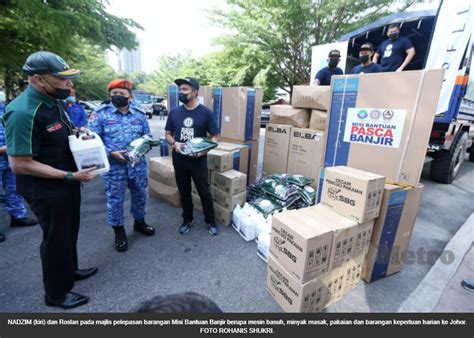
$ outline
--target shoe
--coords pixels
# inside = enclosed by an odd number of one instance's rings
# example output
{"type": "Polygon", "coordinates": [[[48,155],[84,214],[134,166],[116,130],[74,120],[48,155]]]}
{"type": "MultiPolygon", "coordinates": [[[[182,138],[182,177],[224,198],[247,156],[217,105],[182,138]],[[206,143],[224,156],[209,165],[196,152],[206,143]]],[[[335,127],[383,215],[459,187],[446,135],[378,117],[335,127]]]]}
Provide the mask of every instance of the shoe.
{"type": "Polygon", "coordinates": [[[463,280],[461,283],[461,284],[463,287],[465,289],[471,292],[474,292],[474,280],[463,280]]]}
{"type": "Polygon", "coordinates": [[[210,225],[209,223],[208,225],[208,231],[211,236],[215,236],[218,235],[219,231],[218,227],[214,224],[210,225]]]}
{"type": "Polygon", "coordinates": [[[150,226],[143,220],[138,220],[140,221],[135,220],[134,225],[134,231],[140,232],[141,233],[146,236],[151,236],[155,235],[155,228],[151,226],[150,226]]]}
{"type": "Polygon", "coordinates": [[[113,229],[115,233],[115,247],[118,252],[123,252],[127,250],[128,248],[128,244],[126,235],[125,230],[123,226],[119,226],[115,227],[114,225],[113,229]]]}
{"type": "Polygon", "coordinates": [[[74,277],[75,281],[79,281],[84,280],[94,275],[98,272],[98,267],[91,267],[93,268],[81,269],[76,270],[75,275],[74,277]]]}
{"type": "Polygon", "coordinates": [[[45,296],[45,304],[48,306],[55,307],[59,307],[63,309],[70,309],[84,305],[88,303],[89,299],[89,298],[83,295],[71,292],[66,294],[63,298],[59,300],[55,300],[47,296],[45,296]]]}
{"type": "Polygon", "coordinates": [[[6,238],[5,234],[1,233],[0,234],[0,243],[5,241],[6,239],[6,238]]]}
{"type": "Polygon", "coordinates": [[[34,226],[38,224],[37,220],[32,218],[22,217],[24,218],[16,218],[12,217],[11,219],[10,226],[13,227],[21,227],[34,226]]]}
{"type": "Polygon", "coordinates": [[[181,234],[185,234],[189,232],[194,223],[194,219],[193,221],[184,222],[180,227],[179,229],[179,233],[181,234]]]}

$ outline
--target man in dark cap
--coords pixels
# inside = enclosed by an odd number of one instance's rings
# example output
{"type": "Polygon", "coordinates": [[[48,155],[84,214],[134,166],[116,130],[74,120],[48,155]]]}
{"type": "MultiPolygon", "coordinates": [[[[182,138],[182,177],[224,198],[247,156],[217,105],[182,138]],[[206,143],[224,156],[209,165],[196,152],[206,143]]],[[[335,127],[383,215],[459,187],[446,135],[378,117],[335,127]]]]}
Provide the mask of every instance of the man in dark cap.
{"type": "Polygon", "coordinates": [[[155,228],[147,224],[145,220],[148,182],[147,175],[147,164],[145,160],[138,163],[134,166],[130,165],[124,156],[128,145],[133,141],[145,135],[151,136],[150,130],[145,113],[131,104],[132,96],[132,82],[124,79],[115,79],[108,84],[110,103],[102,106],[90,115],[89,128],[100,136],[103,141],[110,160],[110,171],[103,175],[106,187],[108,218],[108,224],[113,229],[115,236],[115,249],[121,253],[129,248],[125,228],[124,207],[125,193],[128,187],[131,195],[131,207],[130,211],[134,219],[134,230],[146,236],[155,236],[155,228]]]}
{"type": "Polygon", "coordinates": [[[331,79],[333,75],[343,75],[343,70],[336,66],[339,64],[341,56],[339,50],[331,50],[328,56],[328,66],[321,69],[317,73],[313,82],[313,85],[328,86],[331,84],[331,79]]]}
{"type": "Polygon", "coordinates": [[[352,70],[352,74],[371,73],[376,73],[382,71],[380,65],[372,62],[372,58],[374,54],[374,48],[372,43],[366,41],[361,47],[359,53],[359,59],[362,64],[355,66],[352,70]]]}
{"type": "Polygon", "coordinates": [[[416,51],[412,43],[408,37],[400,36],[400,28],[398,24],[391,24],[388,28],[387,33],[388,39],[384,41],[379,45],[374,57],[373,62],[377,64],[380,58],[380,65],[383,72],[394,72],[392,71],[400,72],[404,70],[412,61],[416,53],[416,51]]]}
{"type": "Polygon", "coordinates": [[[185,142],[194,138],[204,138],[209,134],[214,141],[218,141],[219,130],[213,113],[198,101],[199,84],[197,80],[190,77],[175,80],[176,85],[179,86],[179,100],[184,104],[171,110],[169,114],[165,128],[166,132],[166,139],[173,149],[172,157],[178,189],[181,195],[181,200],[183,208],[183,222],[178,230],[182,234],[188,233],[194,223],[193,212],[193,206],[191,194],[191,179],[192,179],[200,196],[204,214],[205,221],[207,225],[209,234],[213,236],[217,235],[219,231],[215,221],[213,202],[210,192],[208,179],[207,156],[195,157],[185,156],[181,154],[181,147],[185,142]]]}
{"type": "Polygon", "coordinates": [[[78,171],[69,147],[68,137],[76,132],[68,117],[61,101],[69,96],[72,85],[71,79],[79,76],[80,71],[70,68],[60,56],[47,51],[40,51],[29,55],[22,69],[28,75],[29,87],[9,104],[3,117],[9,161],[13,171],[17,176],[17,190],[29,203],[43,231],[43,238],[40,249],[46,305],[68,309],[88,303],[88,297],[71,292],[75,281],[86,279],[97,272],[97,268],[78,269],[77,244],[80,219],[80,202],[81,198],[80,183],[92,180],[96,176],[92,172],[95,168],[78,171]]]}

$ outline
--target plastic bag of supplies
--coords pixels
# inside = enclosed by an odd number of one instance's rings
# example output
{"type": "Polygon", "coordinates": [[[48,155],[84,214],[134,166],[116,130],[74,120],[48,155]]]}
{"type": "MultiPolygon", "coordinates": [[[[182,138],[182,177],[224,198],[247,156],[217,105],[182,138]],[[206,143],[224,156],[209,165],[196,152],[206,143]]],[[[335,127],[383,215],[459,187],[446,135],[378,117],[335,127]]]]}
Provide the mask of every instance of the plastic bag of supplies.
{"type": "Polygon", "coordinates": [[[135,140],[130,143],[130,144],[127,148],[127,152],[123,155],[131,165],[133,167],[142,160],[145,156],[151,149],[152,147],[160,145],[160,140],[156,140],[152,139],[149,135],[145,135],[135,140]]]}

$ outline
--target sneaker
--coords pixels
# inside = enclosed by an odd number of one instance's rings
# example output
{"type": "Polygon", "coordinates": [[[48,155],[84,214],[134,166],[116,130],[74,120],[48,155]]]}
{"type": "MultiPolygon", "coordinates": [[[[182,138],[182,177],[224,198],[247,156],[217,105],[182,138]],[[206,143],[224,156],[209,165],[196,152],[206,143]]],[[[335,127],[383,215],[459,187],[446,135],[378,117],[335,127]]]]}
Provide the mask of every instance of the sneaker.
{"type": "Polygon", "coordinates": [[[25,227],[34,226],[38,224],[37,220],[33,218],[24,217],[22,218],[16,218],[12,217],[11,219],[10,226],[13,227],[25,227]]]}
{"type": "Polygon", "coordinates": [[[463,288],[467,290],[467,291],[474,292],[474,280],[466,280],[468,279],[461,281],[461,286],[462,284],[463,288]]]}
{"type": "Polygon", "coordinates": [[[213,224],[214,225],[208,225],[208,231],[211,236],[216,236],[219,232],[219,230],[217,226],[213,224]]]}
{"type": "Polygon", "coordinates": [[[192,221],[185,222],[180,226],[179,231],[179,233],[185,235],[183,234],[187,234],[190,231],[192,226],[193,226],[194,222],[194,220],[192,221]]]}

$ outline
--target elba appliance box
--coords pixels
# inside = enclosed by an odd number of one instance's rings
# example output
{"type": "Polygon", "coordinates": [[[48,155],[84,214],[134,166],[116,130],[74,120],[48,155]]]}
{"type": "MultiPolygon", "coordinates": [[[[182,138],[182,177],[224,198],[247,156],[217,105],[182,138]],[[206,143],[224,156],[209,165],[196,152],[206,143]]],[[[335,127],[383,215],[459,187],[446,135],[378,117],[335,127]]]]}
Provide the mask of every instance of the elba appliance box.
{"type": "Polygon", "coordinates": [[[329,167],[321,171],[322,180],[321,193],[321,204],[345,217],[352,219],[359,223],[363,223],[372,220],[378,216],[380,208],[385,181],[385,177],[377,174],[370,173],[365,171],[343,166],[329,167]]]}
{"type": "Polygon", "coordinates": [[[299,86],[293,86],[293,90],[292,99],[291,105],[296,108],[317,109],[317,110],[328,111],[330,107],[331,101],[331,86],[307,86],[301,85],[299,86]]]}
{"type": "Polygon", "coordinates": [[[323,164],[324,152],[326,137],[325,132],[298,128],[291,128],[287,172],[289,174],[294,174],[308,176],[315,179],[313,187],[317,186],[321,168],[323,164]]]}
{"type": "Polygon", "coordinates": [[[279,174],[287,172],[288,156],[289,152],[290,136],[292,127],[287,125],[268,124],[266,129],[264,149],[263,170],[263,176],[268,176],[272,174],[279,174]]]}
{"type": "Polygon", "coordinates": [[[257,89],[242,87],[228,87],[224,88],[214,88],[213,111],[221,131],[221,137],[227,139],[244,142],[247,141],[254,141],[259,139],[260,131],[260,123],[263,94],[261,89],[257,89]]]}
{"type": "Polygon", "coordinates": [[[420,205],[423,185],[419,185],[415,188],[409,187],[404,187],[386,184],[385,186],[380,215],[375,221],[370,247],[364,267],[362,277],[365,282],[370,283],[395,273],[401,271],[403,258],[408,248],[416,220],[417,213],[420,205]]]}
{"type": "Polygon", "coordinates": [[[310,121],[309,125],[309,129],[325,131],[326,130],[327,118],[327,112],[318,110],[312,110],[311,113],[310,121]]]}
{"type": "Polygon", "coordinates": [[[198,94],[198,99],[200,104],[202,104],[212,111],[213,109],[213,87],[209,86],[200,86],[198,94]]]}
{"type": "Polygon", "coordinates": [[[329,258],[329,264],[328,271],[338,268],[353,259],[367,254],[374,224],[373,220],[360,224],[352,220],[342,216],[335,212],[328,209],[321,204],[315,206],[306,208],[299,209],[299,212],[309,218],[316,217],[320,219],[325,219],[324,225],[331,229],[332,233],[332,240],[329,258]]]}
{"type": "Polygon", "coordinates": [[[387,183],[398,183],[415,187],[419,182],[443,80],[444,70],[421,70],[357,75],[333,76],[331,84],[332,98],[327,134],[327,146],[324,163],[325,167],[343,165],[383,175],[387,178],[387,183]]]}
{"type": "Polygon", "coordinates": [[[302,128],[308,128],[309,124],[310,115],[310,111],[308,109],[300,108],[294,108],[289,105],[270,105],[270,123],[273,124],[287,125],[302,128]]]}

